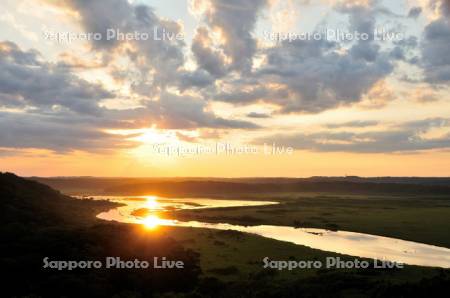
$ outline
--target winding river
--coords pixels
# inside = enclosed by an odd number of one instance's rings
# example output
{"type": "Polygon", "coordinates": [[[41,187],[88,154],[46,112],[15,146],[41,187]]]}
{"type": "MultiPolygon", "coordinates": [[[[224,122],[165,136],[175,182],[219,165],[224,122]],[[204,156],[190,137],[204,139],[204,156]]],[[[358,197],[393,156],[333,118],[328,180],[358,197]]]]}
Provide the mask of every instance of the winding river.
{"type": "Polygon", "coordinates": [[[253,226],[244,226],[225,223],[210,223],[195,221],[183,221],[162,219],[153,213],[157,212],[190,209],[235,207],[279,204],[278,202],[210,199],[204,198],[174,199],[159,198],[154,196],[93,196],[94,199],[106,199],[126,205],[98,214],[97,218],[122,222],[143,224],[149,228],[153,228],[159,225],[167,226],[193,227],[226,230],[232,230],[255,234],[265,237],[297,244],[321,250],[359,257],[399,262],[412,265],[450,268],[450,249],[421,243],[374,235],[344,231],[332,231],[323,229],[307,228],[296,228],[288,226],[259,225],[253,226]]]}

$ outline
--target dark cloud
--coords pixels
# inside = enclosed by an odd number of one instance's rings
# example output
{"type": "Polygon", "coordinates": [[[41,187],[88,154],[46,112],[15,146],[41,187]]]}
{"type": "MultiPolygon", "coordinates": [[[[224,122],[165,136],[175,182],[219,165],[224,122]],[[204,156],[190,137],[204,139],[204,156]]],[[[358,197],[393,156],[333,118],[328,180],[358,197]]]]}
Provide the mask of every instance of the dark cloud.
{"type": "Polygon", "coordinates": [[[369,45],[369,53],[363,54],[366,48],[360,44],[356,44],[347,52],[343,54],[336,51],[337,44],[325,41],[305,40],[298,40],[290,43],[286,42],[280,46],[268,50],[268,63],[260,70],[260,75],[270,81],[285,85],[290,95],[288,99],[277,100],[282,112],[303,112],[316,113],[342,105],[360,101],[363,95],[369,91],[376,83],[392,72],[393,68],[392,62],[386,53],[372,53],[372,49],[369,45]]]}
{"type": "Polygon", "coordinates": [[[446,16],[450,16],[450,1],[448,0],[441,0],[441,10],[442,14],[446,16]]]}
{"type": "Polygon", "coordinates": [[[439,12],[442,17],[446,17],[450,16],[450,1],[448,0],[430,0],[429,2],[429,6],[434,10],[440,11],[439,12]]]}
{"type": "Polygon", "coordinates": [[[397,40],[393,41],[394,47],[390,53],[391,57],[398,60],[403,60],[408,62],[412,64],[416,63],[415,59],[419,59],[415,56],[416,52],[415,51],[418,45],[418,41],[417,37],[413,36],[411,36],[405,39],[397,40]]]}
{"type": "Polygon", "coordinates": [[[192,42],[191,49],[196,59],[197,63],[200,68],[205,70],[210,73],[213,77],[219,78],[225,75],[227,71],[225,64],[224,58],[220,52],[212,48],[212,41],[206,28],[201,27],[197,29],[197,32],[192,42]]]}
{"type": "MultiPolygon", "coordinates": [[[[145,90],[146,94],[155,92],[159,88],[178,82],[176,75],[178,70],[185,62],[183,53],[184,41],[177,39],[161,38],[163,33],[176,35],[182,33],[181,25],[176,22],[160,18],[155,13],[153,9],[146,5],[132,5],[126,0],[99,0],[95,1],[73,0],[65,0],[65,4],[80,15],[81,23],[86,32],[97,32],[102,34],[102,40],[92,40],[93,50],[100,51],[106,56],[105,61],[114,60],[114,54],[128,57],[135,68],[139,71],[140,81],[135,84],[145,84],[150,88],[140,88],[136,90],[145,90]],[[107,39],[107,30],[118,30],[123,33],[132,33],[136,32],[142,36],[147,33],[148,39],[117,40],[117,38],[107,39]],[[127,44],[126,51],[122,46],[127,44]]],[[[135,77],[131,78],[136,81],[135,77]]]]}
{"type": "Polygon", "coordinates": [[[73,75],[64,68],[60,68],[54,64],[44,62],[39,59],[39,53],[34,50],[26,51],[22,51],[15,43],[5,41],[0,43],[0,106],[20,108],[27,106],[44,109],[59,108],[65,108],[79,113],[94,114],[99,113],[98,102],[103,99],[114,97],[112,94],[100,86],[89,83],[73,75]]]}
{"type": "Polygon", "coordinates": [[[395,50],[389,49],[383,50],[373,38],[376,16],[381,13],[386,14],[386,9],[382,10],[378,5],[378,1],[371,1],[371,5],[367,6],[356,4],[340,3],[335,6],[335,10],[348,16],[349,22],[349,30],[368,34],[368,40],[359,40],[349,44],[335,42],[322,39],[318,40],[312,39],[285,41],[258,53],[265,58],[263,64],[253,73],[227,84],[228,88],[223,88],[213,95],[209,95],[211,99],[237,104],[246,104],[256,102],[265,102],[279,107],[278,113],[318,113],[328,109],[359,102],[378,82],[393,72],[395,60],[405,59],[409,45],[398,44],[395,50]]]}
{"type": "Polygon", "coordinates": [[[170,128],[182,128],[186,129],[199,127],[222,128],[244,128],[251,129],[258,128],[258,126],[250,122],[245,121],[224,119],[216,116],[212,113],[206,111],[206,103],[202,100],[187,96],[180,96],[168,93],[163,93],[158,102],[148,102],[148,109],[151,113],[156,123],[159,123],[159,127],[170,128]]]}
{"type": "Polygon", "coordinates": [[[281,134],[258,139],[255,143],[260,144],[270,142],[274,142],[299,149],[328,152],[344,152],[367,153],[387,153],[416,151],[434,149],[446,149],[450,148],[450,133],[440,137],[430,138],[426,138],[421,135],[432,128],[443,127],[450,128],[450,120],[438,118],[405,123],[392,128],[388,130],[382,130],[358,133],[354,132],[321,132],[309,134],[297,133],[299,134],[281,134]]]}
{"type": "Polygon", "coordinates": [[[221,101],[230,103],[235,104],[248,104],[254,102],[262,101],[271,102],[275,102],[284,99],[288,97],[288,90],[284,89],[267,88],[262,86],[260,82],[249,82],[246,80],[241,80],[237,81],[233,81],[230,85],[231,91],[225,91],[219,92],[213,95],[213,99],[217,101],[221,101]],[[251,85],[250,89],[248,85],[251,85]]]}
{"type": "Polygon", "coordinates": [[[410,9],[408,13],[408,17],[411,18],[415,19],[419,17],[420,16],[422,12],[422,8],[420,7],[414,7],[410,9]]]}
{"type": "Polygon", "coordinates": [[[207,72],[201,69],[194,71],[179,71],[176,77],[178,87],[182,91],[192,88],[196,88],[201,89],[209,86],[214,82],[214,78],[207,72]]]}
{"type": "Polygon", "coordinates": [[[264,51],[266,58],[265,63],[254,73],[250,76],[229,82],[229,88],[223,88],[214,94],[207,95],[212,99],[237,104],[247,104],[255,102],[264,102],[281,107],[278,112],[283,113],[303,112],[310,113],[316,113],[343,105],[359,102],[368,91],[378,82],[391,73],[394,67],[393,63],[396,58],[392,57],[390,52],[380,52],[378,45],[358,43],[345,52],[339,52],[340,44],[323,40],[297,40],[290,42],[285,42],[264,51]]]}
{"type": "Polygon", "coordinates": [[[425,27],[421,43],[421,59],[418,64],[423,68],[425,79],[428,82],[434,84],[447,84],[450,80],[450,57],[448,54],[450,50],[450,1],[446,0],[431,0],[429,4],[432,10],[440,12],[439,18],[431,22],[425,27]]]}
{"type": "Polygon", "coordinates": [[[367,5],[356,3],[352,4],[352,2],[348,3],[345,1],[339,2],[334,6],[335,10],[341,13],[348,15],[349,21],[349,27],[352,31],[356,31],[360,33],[365,33],[369,35],[371,40],[373,40],[373,34],[375,27],[376,14],[380,12],[379,7],[379,0],[371,0],[367,5]]]}
{"type": "Polygon", "coordinates": [[[424,71],[426,81],[433,83],[446,83],[450,82],[450,55],[448,54],[450,51],[450,21],[447,16],[443,16],[443,17],[427,25],[424,31],[424,36],[421,44],[422,64],[424,71]]]}
{"type": "Polygon", "coordinates": [[[73,126],[73,122],[56,121],[51,117],[38,114],[12,113],[0,112],[0,127],[7,127],[9,128],[0,130],[0,147],[7,148],[34,148],[47,149],[62,153],[74,150],[97,151],[107,151],[119,148],[128,148],[132,146],[137,146],[135,142],[128,141],[121,136],[108,134],[97,129],[89,124],[79,123],[73,126]]]}
{"type": "Polygon", "coordinates": [[[271,118],[271,115],[269,114],[264,113],[250,112],[252,113],[248,113],[246,116],[250,118],[260,118],[262,119],[267,118],[271,118]]]}
{"type": "Polygon", "coordinates": [[[365,127],[374,126],[378,124],[378,121],[351,121],[347,122],[339,123],[334,123],[326,124],[325,126],[328,128],[347,128],[352,127],[350,128],[359,127],[365,127]]]}
{"type": "Polygon", "coordinates": [[[234,0],[210,0],[211,7],[207,12],[205,17],[208,24],[211,28],[219,28],[225,36],[225,43],[222,48],[224,52],[231,60],[231,69],[249,72],[253,65],[252,61],[253,57],[257,50],[256,40],[251,36],[256,23],[257,17],[261,10],[267,4],[267,0],[250,0],[246,1],[234,0]]]}
{"type": "Polygon", "coordinates": [[[127,32],[131,27],[129,16],[134,13],[133,9],[127,1],[119,0],[99,0],[95,1],[75,0],[64,0],[63,2],[67,3],[72,8],[78,12],[81,17],[82,23],[87,32],[101,33],[103,38],[99,40],[92,40],[93,43],[96,48],[112,48],[119,42],[113,39],[109,40],[106,39],[108,29],[113,28],[113,29],[117,28],[127,32]]]}

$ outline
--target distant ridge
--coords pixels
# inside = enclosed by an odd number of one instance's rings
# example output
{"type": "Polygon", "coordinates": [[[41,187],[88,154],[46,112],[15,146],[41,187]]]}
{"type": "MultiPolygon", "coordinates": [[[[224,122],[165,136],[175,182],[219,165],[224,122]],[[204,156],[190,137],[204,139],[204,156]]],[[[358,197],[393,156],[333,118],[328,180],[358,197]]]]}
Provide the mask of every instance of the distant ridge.
{"type": "Polygon", "coordinates": [[[114,194],[141,195],[150,193],[164,195],[185,195],[190,194],[194,195],[227,194],[275,193],[288,192],[330,192],[364,194],[368,193],[411,194],[429,194],[450,195],[450,178],[406,177],[373,177],[369,178],[354,176],[334,177],[317,176],[308,178],[179,178],[97,178],[93,177],[55,178],[33,178],[65,193],[101,194],[114,194]]]}

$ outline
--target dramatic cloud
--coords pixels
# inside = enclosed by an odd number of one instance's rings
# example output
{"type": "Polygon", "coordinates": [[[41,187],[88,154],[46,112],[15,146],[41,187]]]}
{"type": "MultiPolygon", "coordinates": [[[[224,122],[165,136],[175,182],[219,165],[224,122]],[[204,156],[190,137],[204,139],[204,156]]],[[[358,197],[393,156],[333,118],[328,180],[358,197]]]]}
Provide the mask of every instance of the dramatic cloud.
{"type": "MultiPolygon", "coordinates": [[[[382,51],[379,44],[372,39],[377,15],[389,15],[389,11],[379,5],[379,1],[339,1],[333,6],[336,12],[346,15],[349,21],[349,29],[370,35],[369,41],[359,40],[347,48],[346,44],[321,40],[299,40],[292,42],[285,42],[266,49],[258,49],[256,40],[252,35],[260,13],[268,4],[266,0],[237,1],[213,0],[204,0],[202,4],[202,19],[205,24],[197,28],[191,46],[191,50],[199,68],[193,72],[184,69],[183,42],[156,41],[152,40],[125,42],[131,47],[125,52],[139,70],[140,80],[133,76],[132,91],[140,95],[156,97],[161,96],[170,87],[176,87],[182,92],[197,87],[199,96],[207,100],[223,101],[239,105],[257,102],[266,102],[280,107],[278,113],[315,113],[358,102],[381,80],[390,74],[394,68],[394,61],[406,59],[405,51],[410,45],[397,44],[394,49],[382,51]],[[262,63],[253,69],[253,62],[256,54],[264,58],[262,63]],[[212,34],[219,35],[219,40],[213,39],[212,34]],[[214,84],[219,79],[220,85],[214,84]],[[239,73],[233,75],[233,70],[239,73]]],[[[80,14],[83,26],[89,31],[104,32],[109,28],[118,28],[126,32],[132,31],[147,32],[152,36],[151,28],[160,28],[170,32],[177,33],[181,31],[179,23],[160,19],[149,6],[141,5],[133,6],[126,1],[115,0],[117,5],[105,5],[102,0],[94,3],[77,0],[66,0],[69,6],[80,14]],[[101,18],[96,18],[97,14],[102,14],[101,18]],[[118,12],[116,7],[124,8],[118,12]]],[[[111,48],[120,48],[120,43],[103,41],[94,42],[95,49],[104,49],[108,55],[111,48]]]]}
{"type": "Polygon", "coordinates": [[[396,44],[396,53],[391,49],[382,51],[380,46],[374,39],[373,35],[377,14],[386,14],[387,9],[381,10],[377,5],[378,1],[371,1],[367,4],[359,2],[351,3],[341,1],[334,6],[336,11],[347,16],[349,20],[349,30],[368,34],[368,40],[361,39],[349,44],[319,39],[299,39],[291,41],[285,41],[261,51],[259,54],[265,58],[259,67],[252,75],[233,80],[229,85],[225,83],[223,89],[210,97],[216,100],[223,101],[235,104],[247,104],[255,102],[265,102],[279,107],[278,113],[316,113],[362,101],[367,93],[371,91],[378,83],[393,72],[395,60],[406,59],[405,51],[411,47],[410,43],[396,44]]]}
{"type": "MultiPolygon", "coordinates": [[[[181,25],[176,22],[159,18],[151,7],[144,5],[133,5],[125,0],[100,0],[94,1],[72,0],[66,0],[62,3],[80,15],[82,25],[86,32],[100,33],[102,38],[98,40],[92,40],[93,50],[102,52],[106,56],[105,60],[113,61],[119,56],[128,58],[139,73],[140,78],[134,85],[141,85],[135,91],[144,90],[145,95],[156,91],[160,88],[181,81],[174,75],[185,63],[183,51],[184,40],[175,38],[161,38],[167,35],[175,36],[182,33],[181,25]],[[126,33],[133,34],[137,33],[140,37],[130,39],[122,38],[126,33]],[[108,29],[111,34],[115,33],[108,38],[108,29]]],[[[130,80],[136,80],[135,74],[129,71],[130,80]]]]}
{"type": "MultiPolygon", "coordinates": [[[[277,104],[290,95],[286,88],[281,88],[274,86],[269,87],[263,86],[263,81],[241,79],[239,80],[233,80],[225,84],[225,90],[217,92],[216,94],[212,95],[214,100],[226,102],[239,105],[240,104],[248,104],[254,102],[268,102],[277,104]]],[[[267,82],[267,85],[269,85],[274,82],[267,82]]]]}
{"type": "Polygon", "coordinates": [[[96,129],[89,124],[78,123],[77,125],[73,125],[72,121],[55,121],[54,117],[36,114],[10,113],[0,112],[0,127],[7,127],[9,128],[0,130],[0,147],[7,148],[35,148],[46,149],[62,153],[74,150],[81,150],[94,152],[114,150],[120,148],[128,148],[138,144],[127,140],[121,136],[109,134],[96,129]]]}
{"type": "Polygon", "coordinates": [[[450,81],[450,55],[448,54],[450,50],[450,21],[447,16],[443,16],[443,17],[430,23],[425,29],[424,38],[422,42],[422,62],[426,79],[428,82],[435,83],[445,83],[450,81]]]}
{"type": "Polygon", "coordinates": [[[450,120],[438,118],[410,122],[393,127],[386,130],[379,130],[367,132],[337,132],[329,131],[306,134],[301,133],[293,134],[274,135],[255,141],[259,144],[267,142],[274,142],[299,149],[328,152],[333,152],[380,153],[403,152],[436,149],[446,149],[450,148],[450,133],[445,133],[439,136],[427,136],[426,133],[433,129],[439,128],[450,129],[450,120]]]}
{"type": "Polygon", "coordinates": [[[205,70],[215,77],[223,77],[226,73],[225,58],[221,52],[212,48],[212,41],[208,31],[205,27],[199,27],[197,31],[196,35],[192,43],[192,51],[196,59],[197,63],[200,68],[205,70]]]}
{"type": "Polygon", "coordinates": [[[161,95],[159,102],[149,102],[148,107],[157,123],[159,123],[160,127],[171,128],[185,128],[187,129],[199,127],[222,128],[258,128],[255,124],[245,121],[223,119],[215,116],[211,113],[206,111],[205,102],[196,98],[185,96],[178,96],[173,94],[165,93],[161,95]]]}
{"type": "Polygon", "coordinates": [[[248,72],[251,70],[253,63],[252,59],[257,50],[256,40],[251,36],[254,29],[258,15],[263,7],[267,4],[267,0],[250,0],[246,1],[234,0],[210,0],[208,8],[205,13],[205,17],[208,24],[211,28],[220,30],[224,38],[222,47],[226,56],[230,58],[231,62],[230,69],[248,72]]]}
{"type": "Polygon", "coordinates": [[[65,108],[79,113],[94,114],[99,113],[98,102],[103,99],[113,97],[112,94],[100,86],[91,84],[74,76],[64,68],[61,68],[56,65],[44,62],[39,59],[39,53],[33,50],[27,51],[23,51],[17,47],[17,45],[11,42],[0,42],[0,106],[7,107],[21,108],[27,106],[46,109],[57,108],[65,108]]]}
{"type": "Polygon", "coordinates": [[[212,128],[221,128],[225,129],[234,128],[243,128],[250,129],[258,127],[250,122],[224,119],[204,111],[203,103],[198,102],[194,105],[191,101],[172,95],[163,96],[162,102],[155,103],[147,108],[140,108],[128,110],[103,110],[100,117],[67,113],[44,113],[22,112],[18,113],[6,112],[0,112],[0,127],[9,127],[0,131],[0,148],[37,148],[46,149],[58,152],[65,152],[75,150],[80,150],[94,152],[125,148],[136,147],[140,143],[127,140],[138,134],[130,134],[124,135],[107,133],[106,130],[115,129],[134,129],[147,128],[155,124],[159,128],[171,129],[212,128]]]}
{"type": "Polygon", "coordinates": [[[16,108],[23,112],[0,112],[0,127],[9,127],[0,133],[0,147],[11,148],[40,148],[58,151],[83,150],[92,151],[128,147],[137,143],[127,141],[128,136],[107,134],[106,129],[126,129],[147,128],[155,124],[160,128],[177,129],[206,127],[211,128],[257,128],[257,126],[247,121],[224,119],[207,110],[207,103],[201,99],[164,92],[158,99],[153,101],[143,100],[144,106],[139,108],[118,110],[108,109],[99,105],[102,99],[116,97],[113,93],[104,89],[100,86],[91,84],[79,78],[70,72],[70,68],[59,67],[60,63],[52,64],[41,60],[38,52],[34,50],[23,51],[13,42],[0,42],[0,108],[16,108]]]}
{"type": "MultiPolygon", "coordinates": [[[[261,29],[274,27],[265,13],[282,2],[268,0],[195,0],[193,5],[197,12],[198,25],[171,20],[157,15],[156,10],[140,1],[114,0],[87,1],[83,0],[46,1],[61,16],[68,16],[79,30],[101,34],[103,38],[77,43],[76,47],[70,49],[54,46],[41,54],[35,50],[24,50],[9,41],[0,43],[0,119],[2,126],[12,121],[11,130],[1,134],[0,148],[43,148],[58,151],[83,150],[91,151],[136,146],[123,135],[112,135],[105,132],[115,129],[140,129],[155,126],[160,129],[226,131],[236,129],[260,129],[249,120],[272,118],[270,123],[277,123],[279,115],[313,114],[354,105],[359,108],[382,109],[396,99],[403,100],[402,95],[415,104],[440,100],[450,79],[450,1],[428,0],[427,5],[400,12],[384,0],[347,0],[325,1],[311,11],[328,5],[322,18],[314,25],[305,18],[300,26],[290,18],[288,30],[311,31],[338,24],[349,31],[369,34],[368,40],[343,41],[320,39],[295,40],[274,43],[259,36],[261,29]],[[409,27],[407,39],[381,42],[374,39],[373,32],[379,26],[389,28],[411,24],[413,21],[420,25],[409,27]],[[106,38],[108,30],[117,30],[123,34],[137,32],[148,39],[106,38]],[[183,34],[187,27],[188,39],[157,39],[155,34],[183,34]],[[418,30],[422,21],[421,12],[428,14],[431,9],[435,14],[429,23],[418,30]],[[248,107],[253,104],[267,107],[270,113],[249,112],[248,107]],[[92,84],[89,78],[95,78],[105,83],[92,84]],[[81,56],[74,48],[84,48],[81,56]]],[[[411,123],[382,130],[383,121],[344,121],[320,127],[330,131],[278,136],[282,140],[310,150],[372,152],[407,151],[446,147],[447,137],[424,137],[411,123]]],[[[192,136],[178,131],[180,138],[193,140],[192,136]]],[[[309,1],[302,1],[296,8],[310,6],[309,1]]],[[[431,120],[433,128],[439,126],[431,120]]]]}
{"type": "Polygon", "coordinates": [[[394,69],[387,54],[379,53],[366,52],[363,46],[357,44],[344,54],[336,52],[336,44],[324,41],[303,41],[299,40],[291,43],[285,43],[268,51],[268,63],[259,73],[266,78],[286,87],[290,94],[290,97],[279,102],[282,107],[282,112],[304,112],[315,113],[342,105],[360,101],[363,95],[370,90],[372,86],[389,74],[394,69]]]}

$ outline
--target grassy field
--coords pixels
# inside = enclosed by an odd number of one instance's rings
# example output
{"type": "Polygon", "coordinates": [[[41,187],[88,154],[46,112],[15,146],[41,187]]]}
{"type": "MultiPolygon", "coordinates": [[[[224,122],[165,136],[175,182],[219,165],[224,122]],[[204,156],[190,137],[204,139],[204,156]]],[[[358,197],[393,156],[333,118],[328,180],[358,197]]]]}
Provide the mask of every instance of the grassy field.
{"type": "Polygon", "coordinates": [[[184,246],[200,253],[200,263],[204,277],[213,277],[228,281],[233,281],[246,279],[263,274],[270,274],[272,278],[280,280],[295,280],[315,277],[319,274],[327,275],[340,273],[344,275],[365,276],[374,281],[389,279],[392,283],[401,282],[416,282],[424,278],[431,278],[442,274],[442,269],[413,266],[407,266],[402,269],[345,270],[341,269],[313,269],[277,270],[263,269],[263,258],[268,257],[272,260],[319,260],[324,262],[326,257],[339,257],[343,260],[351,260],[355,258],[330,252],[326,252],[285,242],[269,239],[254,235],[232,231],[224,231],[194,228],[170,227],[161,227],[154,231],[149,231],[148,233],[163,234],[180,242],[184,246]]]}
{"type": "Polygon", "coordinates": [[[261,197],[265,199],[280,201],[282,204],[269,206],[189,210],[181,211],[167,215],[186,220],[198,220],[212,222],[226,222],[235,224],[248,225],[268,224],[301,227],[310,227],[351,231],[391,237],[441,246],[450,247],[450,199],[442,197],[422,197],[406,196],[400,197],[378,196],[361,196],[343,195],[335,196],[315,194],[292,195],[288,196],[272,197],[261,197]]]}

